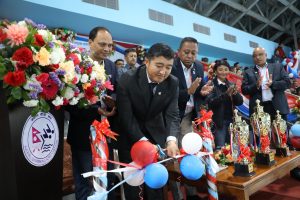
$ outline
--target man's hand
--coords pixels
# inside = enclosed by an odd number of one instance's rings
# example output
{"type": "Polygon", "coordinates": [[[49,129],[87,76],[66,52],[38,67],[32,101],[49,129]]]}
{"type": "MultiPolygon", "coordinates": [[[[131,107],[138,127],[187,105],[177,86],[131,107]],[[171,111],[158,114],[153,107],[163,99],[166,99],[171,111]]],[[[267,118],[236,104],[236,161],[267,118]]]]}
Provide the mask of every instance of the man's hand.
{"type": "Polygon", "coordinates": [[[114,108],[110,111],[107,111],[107,110],[100,107],[98,109],[98,114],[99,114],[106,117],[110,117],[114,115],[115,115],[116,111],[116,107],[112,107],[114,108]]]}
{"type": "Polygon", "coordinates": [[[270,74],[269,77],[268,81],[265,85],[268,90],[271,86],[272,84],[272,74],[270,74]]]}
{"type": "Polygon", "coordinates": [[[167,142],[166,147],[166,151],[168,156],[171,157],[176,157],[174,156],[179,155],[179,149],[177,144],[176,141],[171,140],[167,142]]]}
{"type": "Polygon", "coordinates": [[[258,79],[256,83],[257,89],[259,89],[262,85],[263,76],[259,76],[261,77],[258,79]]]}
{"type": "Polygon", "coordinates": [[[114,99],[110,96],[104,95],[106,96],[102,97],[102,101],[104,102],[107,107],[112,108],[116,106],[116,103],[114,99]]]}
{"type": "Polygon", "coordinates": [[[188,93],[189,95],[193,95],[198,87],[199,87],[200,83],[202,79],[203,78],[197,77],[193,82],[189,88],[188,89],[188,93]]]}
{"type": "Polygon", "coordinates": [[[210,79],[201,89],[200,93],[202,96],[206,96],[212,91],[214,86],[213,85],[212,81],[210,79]]]}

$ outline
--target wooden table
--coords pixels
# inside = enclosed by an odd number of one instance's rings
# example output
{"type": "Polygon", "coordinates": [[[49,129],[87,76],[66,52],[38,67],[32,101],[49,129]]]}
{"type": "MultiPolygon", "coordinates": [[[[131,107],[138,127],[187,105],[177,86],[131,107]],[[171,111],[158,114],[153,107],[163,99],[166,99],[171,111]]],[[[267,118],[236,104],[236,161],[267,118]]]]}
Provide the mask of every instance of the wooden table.
{"type": "MultiPolygon", "coordinates": [[[[287,157],[275,157],[276,164],[270,167],[266,166],[258,165],[254,165],[254,170],[256,174],[251,177],[245,177],[233,176],[234,168],[233,166],[229,166],[228,168],[217,173],[217,185],[219,194],[223,194],[227,196],[233,196],[240,200],[249,200],[249,196],[276,180],[281,178],[290,172],[291,170],[300,165],[300,152],[296,151],[291,151],[291,156],[287,157]]],[[[206,183],[205,177],[197,181],[191,181],[184,179],[181,175],[179,169],[179,165],[173,164],[168,166],[167,166],[169,173],[170,179],[183,182],[189,184],[187,185],[199,186],[203,187],[206,183]]]]}

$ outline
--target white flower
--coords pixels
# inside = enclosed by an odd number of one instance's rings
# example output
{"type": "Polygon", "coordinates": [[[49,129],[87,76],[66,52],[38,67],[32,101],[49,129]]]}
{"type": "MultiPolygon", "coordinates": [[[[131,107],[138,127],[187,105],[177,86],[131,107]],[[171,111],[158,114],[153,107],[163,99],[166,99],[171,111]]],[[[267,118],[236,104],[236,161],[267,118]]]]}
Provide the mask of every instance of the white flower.
{"type": "Polygon", "coordinates": [[[76,105],[78,103],[79,99],[78,97],[75,97],[73,98],[69,101],[70,106],[71,105],[76,105]]]}
{"type": "Polygon", "coordinates": [[[23,20],[24,21],[20,21],[19,20],[18,25],[25,27],[27,27],[27,25],[25,21],[23,20]]]}
{"type": "Polygon", "coordinates": [[[50,60],[52,64],[56,64],[60,63],[64,61],[66,57],[65,58],[65,54],[62,48],[58,47],[54,47],[52,50],[50,57],[50,60]]]}
{"type": "Polygon", "coordinates": [[[55,38],[55,36],[48,30],[38,30],[38,34],[41,35],[42,35],[43,39],[46,43],[54,40],[55,38]]]}
{"type": "Polygon", "coordinates": [[[63,97],[56,96],[58,97],[54,98],[56,99],[52,101],[52,104],[56,106],[60,106],[63,105],[63,97]]]}
{"type": "Polygon", "coordinates": [[[37,100],[31,100],[27,101],[24,101],[23,104],[24,106],[29,107],[33,107],[37,106],[37,105],[39,101],[37,100]]]}
{"type": "Polygon", "coordinates": [[[86,83],[87,82],[89,78],[87,74],[84,74],[81,76],[81,80],[79,80],[83,83],[86,83]]]}
{"type": "Polygon", "coordinates": [[[74,97],[74,92],[72,88],[71,87],[67,87],[65,91],[64,97],[69,100],[70,99],[74,97]]]}

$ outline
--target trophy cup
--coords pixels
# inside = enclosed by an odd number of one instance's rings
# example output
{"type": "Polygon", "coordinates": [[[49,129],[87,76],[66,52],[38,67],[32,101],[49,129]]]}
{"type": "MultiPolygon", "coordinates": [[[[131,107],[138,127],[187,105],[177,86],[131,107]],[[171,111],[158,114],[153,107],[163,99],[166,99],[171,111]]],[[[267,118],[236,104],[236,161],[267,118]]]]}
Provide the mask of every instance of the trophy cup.
{"type": "Polygon", "coordinates": [[[287,128],[286,121],[282,119],[280,114],[278,110],[277,111],[276,119],[274,121],[273,119],[273,124],[274,132],[276,135],[277,142],[276,147],[276,156],[280,156],[287,157],[289,154],[289,148],[288,148],[286,143],[287,141],[287,137],[286,132],[287,128]]]}
{"type": "Polygon", "coordinates": [[[231,142],[232,155],[234,160],[234,166],[235,170],[233,175],[238,176],[251,176],[255,174],[253,170],[253,163],[251,158],[250,155],[251,154],[249,146],[248,147],[249,141],[249,129],[248,125],[245,121],[240,118],[242,117],[238,115],[238,112],[235,108],[234,112],[233,123],[230,124],[231,142]]]}
{"type": "Polygon", "coordinates": [[[255,137],[258,137],[259,145],[260,146],[255,145],[256,155],[255,163],[260,164],[267,165],[271,166],[271,165],[275,164],[274,155],[274,154],[270,149],[270,145],[271,125],[271,121],[270,116],[269,114],[264,112],[259,100],[256,100],[256,109],[255,113],[253,113],[250,119],[254,134],[253,133],[254,137],[254,141],[256,142],[256,138],[255,137]]]}

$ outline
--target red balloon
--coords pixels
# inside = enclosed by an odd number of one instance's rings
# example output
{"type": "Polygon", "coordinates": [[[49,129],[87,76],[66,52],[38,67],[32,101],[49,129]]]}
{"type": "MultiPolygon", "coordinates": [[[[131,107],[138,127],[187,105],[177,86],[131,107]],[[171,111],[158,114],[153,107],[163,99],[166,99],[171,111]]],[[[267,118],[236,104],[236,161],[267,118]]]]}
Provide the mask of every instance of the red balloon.
{"type": "Polygon", "coordinates": [[[300,136],[294,136],[290,138],[292,146],[295,148],[300,148],[300,136]]]}
{"type": "Polygon", "coordinates": [[[157,161],[158,154],[157,156],[157,151],[154,145],[148,141],[144,140],[141,141],[139,141],[134,144],[131,149],[131,157],[134,162],[138,165],[142,167],[146,167],[145,166],[155,162],[157,161]]]}

